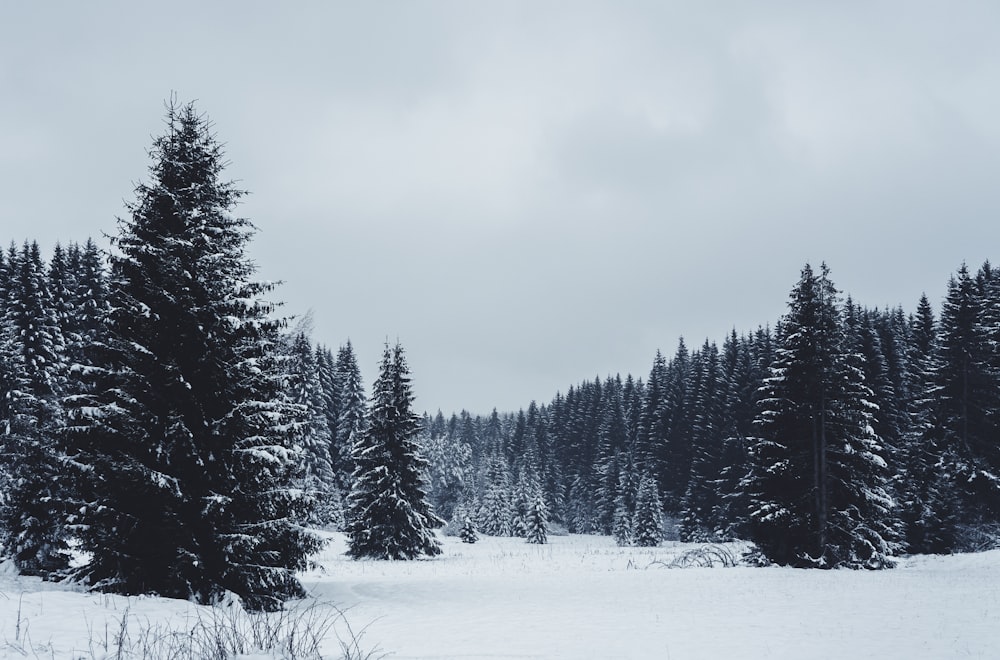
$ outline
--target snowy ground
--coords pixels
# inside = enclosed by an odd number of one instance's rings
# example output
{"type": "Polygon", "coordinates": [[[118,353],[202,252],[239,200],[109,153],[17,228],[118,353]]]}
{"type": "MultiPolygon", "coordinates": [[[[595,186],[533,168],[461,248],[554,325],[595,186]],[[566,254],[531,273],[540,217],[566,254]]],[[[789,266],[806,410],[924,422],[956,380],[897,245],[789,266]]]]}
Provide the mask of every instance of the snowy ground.
{"type": "MultiPolygon", "coordinates": [[[[953,557],[916,557],[889,571],[809,571],[774,568],[663,568],[664,563],[691,546],[672,544],[653,549],[617,548],[610,538],[586,536],[553,537],[547,546],[531,546],[518,539],[483,538],[475,546],[444,538],[444,555],[432,560],[408,562],[350,561],[343,556],[344,538],[333,534],[330,546],[318,558],[321,567],[302,576],[314,600],[343,607],[363,649],[377,648],[389,658],[664,658],[1000,658],[1000,551],[953,557]]],[[[0,657],[101,658],[111,651],[124,614],[134,640],[144,622],[182,629],[207,611],[188,603],[155,598],[121,598],[89,594],[16,576],[0,565],[0,657]]],[[[325,644],[330,658],[339,656],[338,636],[348,637],[341,621],[325,644]]]]}

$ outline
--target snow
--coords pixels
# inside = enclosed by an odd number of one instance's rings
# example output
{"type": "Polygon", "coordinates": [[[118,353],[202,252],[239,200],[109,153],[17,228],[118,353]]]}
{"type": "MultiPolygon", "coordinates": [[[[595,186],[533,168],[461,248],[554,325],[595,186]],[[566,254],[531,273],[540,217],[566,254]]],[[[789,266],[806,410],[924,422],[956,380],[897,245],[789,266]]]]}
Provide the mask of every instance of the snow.
{"type": "MultiPolygon", "coordinates": [[[[695,546],[670,543],[658,548],[618,547],[609,536],[553,536],[547,545],[530,545],[522,539],[481,537],[477,544],[465,544],[455,537],[442,538],[443,554],[433,559],[410,561],[352,561],[343,555],[347,545],[342,534],[328,534],[332,543],[317,557],[318,566],[301,577],[311,597],[305,603],[334,604],[347,611],[347,620],[364,650],[378,649],[394,660],[445,658],[895,658],[996,657],[1000,644],[1000,551],[945,557],[922,556],[903,560],[897,569],[881,571],[828,571],[773,568],[665,568],[672,558],[695,546]]],[[[0,657],[55,657],[102,657],[107,637],[113,638],[126,611],[133,626],[145,620],[182,629],[208,610],[188,602],[148,597],[128,598],[85,593],[73,587],[16,576],[8,563],[0,566],[0,657]]],[[[326,640],[327,657],[339,657],[340,640],[350,636],[342,620],[326,640]]]]}

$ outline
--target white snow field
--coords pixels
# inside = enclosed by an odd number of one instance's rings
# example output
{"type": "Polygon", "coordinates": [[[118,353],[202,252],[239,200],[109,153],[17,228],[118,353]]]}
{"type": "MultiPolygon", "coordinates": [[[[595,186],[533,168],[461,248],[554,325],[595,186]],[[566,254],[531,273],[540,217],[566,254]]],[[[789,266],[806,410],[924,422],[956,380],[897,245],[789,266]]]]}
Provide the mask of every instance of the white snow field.
{"type": "MultiPolygon", "coordinates": [[[[473,546],[445,537],[443,556],[407,562],[353,561],[344,556],[344,536],[332,533],[330,546],[317,558],[319,566],[301,577],[311,595],[304,605],[333,603],[344,610],[362,651],[376,650],[372,657],[436,659],[477,658],[647,658],[676,660],[694,658],[1000,658],[1000,551],[948,557],[915,557],[888,571],[828,571],[773,568],[665,568],[665,562],[694,546],[670,543],[658,548],[618,548],[610,537],[552,536],[548,545],[532,546],[519,539],[483,537],[473,546]]],[[[14,575],[8,565],[0,565],[0,657],[116,658],[115,640],[124,614],[132,644],[152,625],[183,631],[212,610],[181,601],[149,597],[129,598],[98,595],[14,575]]],[[[340,658],[340,639],[351,638],[340,620],[323,644],[324,657],[340,658]]],[[[243,657],[282,657],[276,654],[243,657]]]]}

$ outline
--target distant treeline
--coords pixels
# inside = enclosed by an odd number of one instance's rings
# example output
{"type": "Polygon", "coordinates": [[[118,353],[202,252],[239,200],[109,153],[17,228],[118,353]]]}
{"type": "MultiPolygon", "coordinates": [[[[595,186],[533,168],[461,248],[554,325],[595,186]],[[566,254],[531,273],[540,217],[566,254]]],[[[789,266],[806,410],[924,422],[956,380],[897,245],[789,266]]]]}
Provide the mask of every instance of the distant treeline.
{"type": "Polygon", "coordinates": [[[739,335],[735,330],[720,345],[707,341],[692,351],[682,339],[670,360],[658,352],[646,380],[619,376],[584,381],[542,405],[534,403],[514,414],[426,416],[424,447],[430,461],[431,498],[441,515],[470,514],[486,534],[518,534],[532,493],[542,491],[554,521],[577,533],[615,534],[623,544],[632,539],[641,482],[646,475],[654,480],[667,518],[683,541],[753,540],[771,561],[798,566],[885,566],[899,553],[943,553],[994,546],[1000,536],[1000,277],[987,262],[974,275],[963,265],[952,278],[938,319],[925,295],[910,315],[902,309],[866,309],[838,294],[824,265],[818,273],[806,265],[791,294],[788,312],[774,326],[739,335]]]}

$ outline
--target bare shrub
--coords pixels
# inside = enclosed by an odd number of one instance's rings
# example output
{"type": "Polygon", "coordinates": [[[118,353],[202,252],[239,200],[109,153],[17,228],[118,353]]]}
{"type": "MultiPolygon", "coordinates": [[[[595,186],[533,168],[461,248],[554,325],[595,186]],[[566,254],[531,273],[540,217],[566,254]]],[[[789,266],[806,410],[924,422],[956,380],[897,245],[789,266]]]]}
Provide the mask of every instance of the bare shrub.
{"type": "Polygon", "coordinates": [[[1000,523],[979,523],[970,525],[959,525],[956,531],[956,546],[962,552],[981,552],[1000,548],[1000,523]]]}
{"type": "Polygon", "coordinates": [[[343,611],[333,605],[313,601],[306,605],[294,606],[274,613],[248,612],[235,604],[199,609],[193,623],[179,627],[168,623],[138,617],[126,609],[113,631],[106,628],[102,634],[95,635],[92,629],[89,644],[90,657],[120,660],[226,660],[248,654],[268,653],[285,660],[310,660],[323,658],[322,648],[326,639],[332,634],[336,636],[342,658],[346,660],[370,660],[385,656],[376,648],[367,650],[360,644],[366,628],[354,632],[343,611]]]}
{"type": "Polygon", "coordinates": [[[730,548],[722,545],[710,544],[691,549],[683,552],[666,561],[658,560],[652,562],[648,565],[669,568],[693,568],[736,567],[739,562],[738,558],[730,548]]]}

